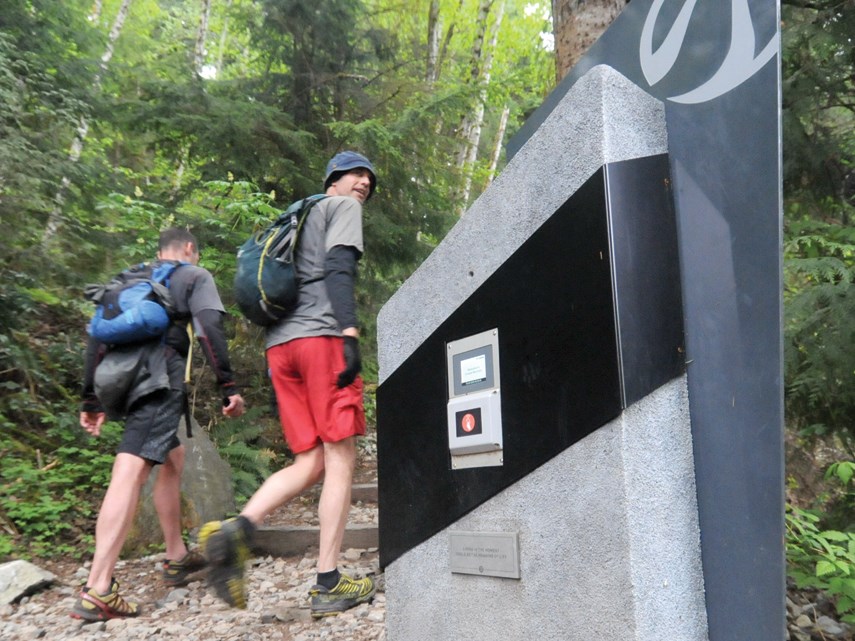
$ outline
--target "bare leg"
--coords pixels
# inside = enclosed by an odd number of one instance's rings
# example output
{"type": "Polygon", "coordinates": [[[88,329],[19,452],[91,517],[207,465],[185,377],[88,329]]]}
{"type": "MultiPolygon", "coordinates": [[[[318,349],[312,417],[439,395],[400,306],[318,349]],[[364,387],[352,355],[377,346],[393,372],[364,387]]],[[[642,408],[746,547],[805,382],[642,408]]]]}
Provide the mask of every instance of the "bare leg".
{"type": "Polygon", "coordinates": [[[158,471],[153,490],[153,501],[164,537],[166,548],[166,559],[179,560],[186,555],[187,549],[183,539],[180,518],[180,488],[185,456],[185,446],[180,445],[169,452],[166,460],[158,471]]]}
{"type": "Polygon", "coordinates": [[[101,594],[106,593],[110,587],[113,571],[137,509],[141,489],[145,482],[152,468],[152,464],[137,456],[126,453],[119,453],[114,462],[110,482],[97,518],[95,536],[95,551],[87,585],[101,594]]]}
{"type": "Polygon", "coordinates": [[[324,450],[320,445],[310,450],[296,455],[293,463],[270,476],[254,494],[240,513],[257,526],[273,511],[316,483],[324,473],[324,450]]]}
{"type": "Polygon", "coordinates": [[[348,516],[350,509],[352,481],[356,458],[355,437],[351,437],[334,443],[324,443],[325,475],[318,511],[320,526],[320,536],[318,566],[318,572],[328,572],[336,568],[348,516]]]}

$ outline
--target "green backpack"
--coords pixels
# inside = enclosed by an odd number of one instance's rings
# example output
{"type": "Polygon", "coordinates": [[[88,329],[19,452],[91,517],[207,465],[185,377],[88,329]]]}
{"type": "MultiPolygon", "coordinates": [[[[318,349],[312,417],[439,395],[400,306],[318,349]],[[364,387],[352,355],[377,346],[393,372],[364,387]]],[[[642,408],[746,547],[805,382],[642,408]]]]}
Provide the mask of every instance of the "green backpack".
{"type": "Polygon", "coordinates": [[[299,282],[296,271],[295,261],[299,235],[310,209],[326,196],[315,195],[294,203],[265,229],[255,234],[242,245],[237,254],[237,267],[234,284],[234,295],[241,312],[252,322],[261,326],[269,326],[288,316],[297,305],[299,282]]]}

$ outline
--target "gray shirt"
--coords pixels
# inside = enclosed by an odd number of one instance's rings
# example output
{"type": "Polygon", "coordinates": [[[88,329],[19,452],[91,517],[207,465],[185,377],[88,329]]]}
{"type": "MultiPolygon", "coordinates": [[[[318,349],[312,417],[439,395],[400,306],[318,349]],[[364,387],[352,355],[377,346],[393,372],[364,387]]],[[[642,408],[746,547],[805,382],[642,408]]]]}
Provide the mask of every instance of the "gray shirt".
{"type": "Polygon", "coordinates": [[[328,296],[324,279],[324,269],[327,252],[337,245],[353,247],[362,255],[363,249],[362,220],[362,206],[356,199],[345,196],[334,196],[323,199],[311,209],[307,216],[298,242],[297,271],[300,282],[297,308],[285,319],[267,329],[266,336],[266,349],[295,339],[317,336],[340,336],[341,332],[328,296]]]}
{"type": "Polygon", "coordinates": [[[208,271],[203,268],[192,265],[183,265],[174,271],[170,279],[169,289],[172,294],[179,315],[198,315],[202,310],[209,309],[221,312],[226,312],[212,276],[208,271]]]}

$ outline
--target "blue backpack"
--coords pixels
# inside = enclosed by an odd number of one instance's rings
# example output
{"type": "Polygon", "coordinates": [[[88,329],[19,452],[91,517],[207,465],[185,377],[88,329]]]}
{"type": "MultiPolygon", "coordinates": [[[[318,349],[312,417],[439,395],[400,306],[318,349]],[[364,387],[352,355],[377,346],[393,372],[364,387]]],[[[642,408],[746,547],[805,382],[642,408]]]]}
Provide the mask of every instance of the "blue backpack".
{"type": "Polygon", "coordinates": [[[288,316],[297,304],[299,284],[295,264],[297,246],[301,229],[310,209],[326,196],[316,195],[294,203],[265,229],[256,233],[243,244],[237,254],[237,266],[234,284],[234,296],[241,311],[247,319],[260,326],[268,326],[288,316]]]}
{"type": "Polygon", "coordinates": [[[168,287],[169,278],[177,267],[185,263],[167,261],[151,264],[139,264],[119,274],[108,283],[101,285],[87,285],[84,297],[96,303],[96,311],[89,324],[88,333],[97,340],[110,345],[124,345],[147,341],[163,335],[171,322],[175,309],[168,287]]]}

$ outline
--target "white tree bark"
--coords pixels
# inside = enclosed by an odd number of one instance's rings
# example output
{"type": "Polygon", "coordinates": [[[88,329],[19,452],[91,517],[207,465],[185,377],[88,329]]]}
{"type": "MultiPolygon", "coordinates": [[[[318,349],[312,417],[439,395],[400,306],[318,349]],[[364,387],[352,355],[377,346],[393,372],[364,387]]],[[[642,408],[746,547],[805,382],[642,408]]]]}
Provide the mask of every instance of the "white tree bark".
{"type": "Polygon", "coordinates": [[[232,4],[232,0],[227,0],[224,12],[222,32],[221,30],[216,66],[216,71],[218,78],[222,70],[225,49],[228,38],[228,25],[229,15],[232,4]]]}
{"type": "Polygon", "coordinates": [[[437,68],[439,57],[439,38],[441,27],[439,16],[440,5],[439,0],[432,0],[429,9],[428,24],[427,55],[425,79],[426,83],[431,86],[437,81],[437,68]]]}
{"type": "MultiPolygon", "coordinates": [[[[505,0],[498,0],[496,16],[491,29],[489,42],[486,48],[483,47],[484,30],[479,29],[473,49],[473,56],[471,70],[473,82],[479,83],[480,87],[478,99],[472,110],[464,120],[461,126],[462,142],[461,149],[458,159],[458,167],[463,170],[464,180],[458,201],[459,214],[463,214],[471,194],[472,176],[481,136],[487,99],[487,87],[490,81],[493,57],[504,12],[505,0]]],[[[485,28],[493,0],[482,0],[479,12],[479,21],[483,20],[485,28]]]]}
{"type": "MultiPolygon", "coordinates": [[[[201,6],[199,23],[194,51],[194,69],[197,79],[201,79],[205,62],[211,6],[211,0],[201,0],[201,6]]],[[[173,200],[178,194],[183,184],[183,180],[190,154],[190,141],[184,141],[179,152],[178,164],[172,182],[170,196],[173,200]]]]}
{"type": "MultiPolygon", "coordinates": [[[[113,55],[115,44],[121,33],[125,21],[129,13],[132,0],[123,0],[109,33],[106,48],[101,57],[99,67],[93,79],[93,87],[96,91],[100,90],[103,76],[113,55]]],[[[49,215],[43,236],[43,243],[50,243],[55,236],[62,221],[62,210],[66,194],[71,185],[70,179],[65,176],[61,179],[61,184],[54,198],[54,207],[49,215]]],[[[85,139],[88,132],[88,124],[85,117],[81,117],[73,140],[70,147],[69,158],[73,164],[78,162],[81,155],[85,139]]],[[[100,4],[97,8],[99,14],[101,9],[100,4]]]]}
{"type": "Polygon", "coordinates": [[[491,183],[495,177],[498,164],[500,158],[510,112],[510,107],[505,104],[499,123],[491,157],[487,180],[487,186],[491,183]]]}
{"type": "Polygon", "coordinates": [[[90,22],[95,23],[100,20],[101,14],[103,10],[103,0],[94,0],[88,19],[90,22]]]}
{"type": "Polygon", "coordinates": [[[208,32],[208,25],[210,17],[211,5],[211,0],[201,0],[202,5],[199,25],[194,53],[194,68],[197,74],[201,75],[205,62],[206,44],[208,32]]]}
{"type": "Polygon", "coordinates": [[[453,14],[453,18],[447,30],[439,53],[439,57],[436,68],[436,80],[438,80],[441,74],[443,65],[449,46],[454,34],[456,26],[456,18],[463,4],[463,0],[459,0],[455,13],[453,14]]]}

